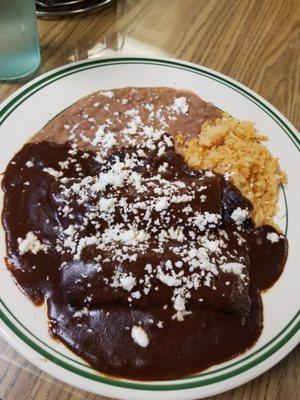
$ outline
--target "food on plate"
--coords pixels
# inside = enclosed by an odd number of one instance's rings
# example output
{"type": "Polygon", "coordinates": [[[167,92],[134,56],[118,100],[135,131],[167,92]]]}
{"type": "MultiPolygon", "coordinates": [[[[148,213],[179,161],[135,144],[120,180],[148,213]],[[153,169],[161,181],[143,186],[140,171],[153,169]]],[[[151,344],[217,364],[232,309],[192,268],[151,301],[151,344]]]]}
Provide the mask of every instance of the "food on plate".
{"type": "Polygon", "coordinates": [[[7,265],[20,288],[37,305],[47,302],[50,333],[102,373],[132,379],[157,380],[178,378],[195,373],[241,354],[257,341],[263,328],[263,310],[260,292],[271,287],[281,274],[287,257],[287,238],[273,226],[260,223],[273,222],[278,185],[286,179],[277,162],[263,146],[252,125],[235,120],[216,107],[188,91],[165,88],[126,88],[96,92],[80,100],[57,116],[30,140],[13,158],[6,169],[2,183],[4,192],[3,222],[7,245],[7,265]],[[260,200],[258,179],[271,181],[262,187],[260,200]],[[232,152],[240,147],[240,164],[232,152]],[[270,202],[269,211],[262,205],[265,198],[270,202]],[[251,142],[253,146],[246,156],[244,149],[251,142]],[[249,184],[246,165],[252,172],[249,184]],[[261,216],[261,212],[266,212],[266,221],[261,216]]]}
{"type": "Polygon", "coordinates": [[[238,120],[224,113],[222,117],[212,121],[206,121],[201,128],[201,134],[197,137],[187,140],[182,136],[176,137],[177,147],[189,165],[198,169],[210,169],[216,172],[229,176],[230,181],[252,202],[253,206],[251,216],[257,225],[264,224],[269,224],[274,225],[273,218],[277,211],[278,189],[279,185],[287,182],[286,174],[280,169],[278,161],[261,142],[268,141],[268,136],[258,135],[256,131],[253,123],[238,120]]]}

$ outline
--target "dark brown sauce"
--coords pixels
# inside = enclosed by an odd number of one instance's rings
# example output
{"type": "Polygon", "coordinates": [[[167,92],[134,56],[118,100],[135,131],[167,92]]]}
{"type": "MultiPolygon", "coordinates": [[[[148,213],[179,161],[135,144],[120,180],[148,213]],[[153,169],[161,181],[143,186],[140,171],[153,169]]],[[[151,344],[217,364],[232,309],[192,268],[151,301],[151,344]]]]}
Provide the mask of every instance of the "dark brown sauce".
{"type": "Polygon", "coordinates": [[[279,241],[273,243],[265,238],[268,233],[276,233],[276,230],[270,226],[266,225],[257,228],[253,235],[249,236],[250,253],[251,261],[251,270],[250,274],[252,283],[261,290],[266,290],[272,287],[275,282],[277,281],[281,274],[287,258],[288,250],[288,241],[280,239],[279,241]]]}
{"type": "MultiPolygon", "coordinates": [[[[263,315],[260,291],[271,287],[281,274],[287,257],[287,239],[268,226],[255,228],[250,218],[240,224],[239,233],[243,240],[243,246],[238,244],[235,226],[230,216],[237,207],[251,209],[251,203],[241,196],[240,192],[218,175],[206,176],[204,171],[193,171],[186,166],[181,158],[171,150],[158,162],[151,152],[138,171],[148,180],[165,160],[171,166],[162,174],[165,179],[179,179],[187,184],[188,188],[200,183],[206,187],[205,193],[207,201],[203,203],[196,197],[191,203],[193,212],[197,211],[221,214],[223,219],[212,230],[217,236],[220,229],[224,230],[228,236],[226,240],[227,250],[234,253],[234,257],[244,259],[246,267],[244,281],[234,274],[220,273],[216,279],[214,291],[202,284],[187,301],[187,309],[191,312],[181,322],[173,318],[171,289],[158,280],[152,285],[159,289],[150,291],[149,295],[127,302],[128,293],[121,287],[112,287],[105,284],[105,279],[111,279],[116,264],[109,253],[110,260],[98,271],[99,262],[94,262],[97,255],[104,257],[105,251],[88,246],[76,261],[67,253],[62,255],[55,247],[56,240],[62,237],[70,221],[56,211],[65,202],[54,177],[45,172],[43,168],[57,168],[58,162],[63,161],[68,157],[69,146],[42,142],[23,146],[6,169],[2,185],[5,193],[2,219],[6,234],[7,252],[7,265],[20,288],[37,305],[47,301],[50,333],[101,372],[111,375],[141,380],[178,378],[197,372],[234,357],[252,346],[259,337],[263,327],[263,315]],[[34,232],[40,240],[50,244],[48,252],[30,252],[20,255],[18,238],[24,238],[28,232],[34,232]],[[139,325],[147,330],[149,345],[145,348],[136,345],[130,335],[130,328],[139,325]],[[73,315],[85,306],[85,296],[90,296],[88,311],[79,320],[73,315]],[[268,233],[276,233],[274,242],[266,238],[268,233]],[[25,167],[29,160],[35,165],[30,168],[25,167]],[[158,321],[163,321],[163,328],[156,327],[158,321]]],[[[170,261],[175,262],[181,259],[170,250],[174,244],[171,239],[166,245],[163,253],[156,253],[151,250],[157,243],[157,235],[150,238],[151,246],[134,261],[123,264],[124,270],[142,279],[145,265],[151,260],[170,261]]],[[[65,177],[72,178],[75,183],[83,177],[96,175],[107,167],[93,160],[93,156],[84,159],[80,151],[74,156],[76,160],[65,173],[65,177]],[[79,174],[76,163],[82,167],[79,174]]],[[[159,215],[161,226],[175,227],[180,219],[188,232],[192,230],[180,203],[173,206],[171,219],[168,223],[159,215]]],[[[74,217],[77,224],[82,224],[91,204],[78,204],[73,200],[74,217]]],[[[121,188],[116,196],[125,196],[130,201],[135,201],[137,194],[133,191],[121,188]]],[[[97,229],[89,224],[81,234],[91,234],[97,229]]],[[[113,223],[122,223],[122,217],[117,208],[113,223]]],[[[102,231],[110,225],[101,219],[98,230],[102,231]]],[[[148,191],[139,196],[145,201],[152,194],[148,191]]],[[[186,276],[192,275],[185,263],[182,267],[186,276]]],[[[116,155],[112,155],[109,162],[113,163],[116,155]]],[[[129,219],[135,219],[137,215],[128,215],[129,219]]],[[[141,226],[143,226],[143,213],[141,213],[141,226]]],[[[125,156],[118,152],[118,158],[125,156]]],[[[189,237],[187,242],[195,240],[189,237]]]]}

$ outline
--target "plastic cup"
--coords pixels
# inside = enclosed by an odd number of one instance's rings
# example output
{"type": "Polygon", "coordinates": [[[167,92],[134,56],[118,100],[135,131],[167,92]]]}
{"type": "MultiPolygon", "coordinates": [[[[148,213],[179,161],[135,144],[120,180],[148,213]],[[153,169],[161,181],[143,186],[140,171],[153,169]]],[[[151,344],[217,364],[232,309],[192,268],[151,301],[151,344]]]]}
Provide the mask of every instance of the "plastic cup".
{"type": "Polygon", "coordinates": [[[0,80],[11,80],[21,78],[33,72],[39,66],[40,60],[40,54],[39,39],[37,27],[37,20],[35,10],[35,4],[34,0],[0,0],[0,80]]]}

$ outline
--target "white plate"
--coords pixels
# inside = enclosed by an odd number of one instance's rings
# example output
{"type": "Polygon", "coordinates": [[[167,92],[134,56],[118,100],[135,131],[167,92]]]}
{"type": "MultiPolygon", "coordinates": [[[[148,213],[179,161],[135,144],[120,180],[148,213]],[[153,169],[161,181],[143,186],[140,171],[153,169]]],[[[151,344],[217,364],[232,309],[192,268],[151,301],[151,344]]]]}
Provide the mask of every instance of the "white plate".
{"type": "MultiPolygon", "coordinates": [[[[287,233],[289,244],[288,262],[280,279],[273,288],[263,295],[265,327],[261,336],[255,346],[241,356],[194,376],[179,380],[163,382],[138,382],[108,378],[96,372],[62,345],[48,335],[45,307],[37,308],[30,303],[15,285],[3,262],[0,271],[0,331],[13,347],[41,369],[70,384],[95,393],[122,399],[173,399],[193,399],[209,396],[228,390],[254,378],[274,365],[290,352],[299,341],[299,293],[298,284],[300,277],[299,261],[300,257],[299,201],[300,195],[299,177],[300,163],[299,154],[300,144],[296,129],[273,107],[258,95],[232,79],[208,69],[193,64],[167,59],[121,57],[86,61],[68,65],[41,76],[23,87],[3,103],[0,109],[0,171],[4,171],[9,160],[29,137],[44,126],[50,119],[78,99],[98,89],[106,89],[130,86],[167,86],[192,90],[207,100],[238,118],[254,121],[259,132],[268,134],[270,138],[268,145],[273,154],[279,157],[281,166],[287,172],[289,183],[281,190],[280,203],[281,209],[280,224],[287,233]]],[[[5,255],[4,233],[0,230],[0,256],[2,260],[5,255]]]]}

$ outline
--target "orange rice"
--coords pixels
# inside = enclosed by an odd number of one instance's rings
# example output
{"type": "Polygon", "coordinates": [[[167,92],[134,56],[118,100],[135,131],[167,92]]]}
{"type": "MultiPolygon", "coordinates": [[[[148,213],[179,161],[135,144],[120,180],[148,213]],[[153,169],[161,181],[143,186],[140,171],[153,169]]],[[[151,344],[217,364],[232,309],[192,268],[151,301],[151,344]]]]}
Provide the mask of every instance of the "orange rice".
{"type": "Polygon", "coordinates": [[[222,174],[228,174],[230,180],[242,193],[247,198],[252,202],[254,208],[252,213],[252,217],[257,225],[266,224],[274,225],[273,218],[277,211],[278,189],[280,184],[287,182],[286,174],[280,169],[279,163],[277,158],[273,157],[267,148],[262,143],[268,140],[267,136],[258,135],[253,123],[238,120],[224,113],[223,117],[217,120],[207,122],[202,125],[200,134],[198,138],[194,138],[186,142],[182,136],[176,137],[176,145],[177,151],[183,155],[188,165],[195,168],[204,169],[209,169],[222,174]]]}

